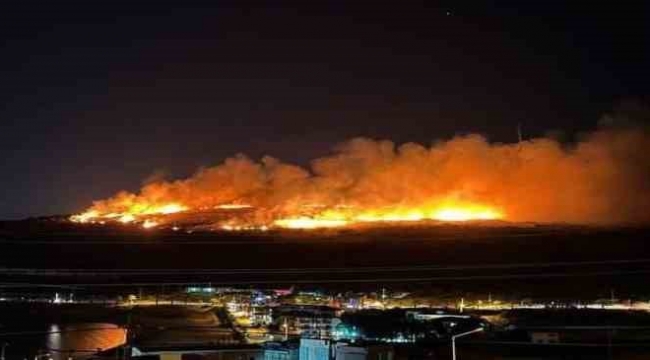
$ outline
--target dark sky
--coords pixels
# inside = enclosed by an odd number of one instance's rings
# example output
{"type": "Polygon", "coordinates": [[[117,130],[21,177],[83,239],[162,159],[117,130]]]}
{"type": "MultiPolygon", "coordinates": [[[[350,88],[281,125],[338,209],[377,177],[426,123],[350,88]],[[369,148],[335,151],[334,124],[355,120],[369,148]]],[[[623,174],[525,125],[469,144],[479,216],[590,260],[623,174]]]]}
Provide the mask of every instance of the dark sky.
{"type": "Polygon", "coordinates": [[[198,167],[214,164],[239,151],[257,157],[267,154],[301,164],[327,153],[333,145],[351,137],[360,136],[426,143],[460,133],[479,132],[496,141],[515,141],[517,122],[522,122],[527,136],[540,136],[553,129],[571,133],[594,128],[599,116],[621,100],[649,94],[648,8],[639,1],[430,1],[287,2],[172,2],[58,1],[45,2],[9,1],[0,4],[0,153],[2,157],[0,219],[77,211],[119,189],[136,190],[144,178],[160,170],[176,177],[188,175],[198,167]]]}

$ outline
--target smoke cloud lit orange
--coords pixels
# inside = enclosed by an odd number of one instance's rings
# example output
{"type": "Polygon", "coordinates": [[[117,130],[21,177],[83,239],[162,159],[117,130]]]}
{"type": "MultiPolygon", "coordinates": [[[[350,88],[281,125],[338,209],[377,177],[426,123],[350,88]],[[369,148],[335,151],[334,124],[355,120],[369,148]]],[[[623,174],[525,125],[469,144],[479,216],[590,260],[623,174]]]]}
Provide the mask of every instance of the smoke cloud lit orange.
{"type": "Polygon", "coordinates": [[[121,192],[109,199],[95,202],[88,210],[71,218],[80,222],[111,220],[140,223],[147,227],[160,226],[173,214],[211,209],[222,212],[215,225],[226,229],[241,229],[277,227],[300,228],[336,227],[372,222],[437,220],[442,221],[495,220],[591,224],[650,223],[650,185],[650,165],[646,155],[650,149],[650,137],[645,129],[606,129],[587,134],[578,143],[566,145],[549,138],[538,138],[512,144],[490,143],[480,135],[460,136],[428,146],[410,143],[398,146],[391,142],[357,138],[337,146],[332,155],[313,160],[308,170],[270,157],[255,161],[243,155],[237,155],[216,166],[202,169],[187,179],[146,184],[138,193],[121,192]]]}

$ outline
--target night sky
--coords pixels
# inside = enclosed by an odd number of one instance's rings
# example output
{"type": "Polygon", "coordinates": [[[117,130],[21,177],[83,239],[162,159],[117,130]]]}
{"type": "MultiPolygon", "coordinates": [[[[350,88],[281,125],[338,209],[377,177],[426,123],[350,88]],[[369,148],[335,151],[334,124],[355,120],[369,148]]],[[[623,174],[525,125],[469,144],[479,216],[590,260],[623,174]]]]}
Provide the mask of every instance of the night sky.
{"type": "Polygon", "coordinates": [[[258,2],[123,2],[10,1],[0,4],[0,153],[2,157],[0,219],[80,211],[94,199],[105,198],[120,189],[135,190],[151,174],[165,174],[170,178],[189,176],[197,167],[212,165],[240,151],[256,158],[266,154],[303,165],[313,157],[325,155],[337,143],[357,136],[426,143],[466,132],[481,132],[494,141],[516,141],[516,124],[522,122],[525,136],[541,136],[552,130],[570,134],[595,128],[600,116],[622,101],[649,95],[648,7],[640,1],[531,1],[490,2],[454,1],[258,2]]]}

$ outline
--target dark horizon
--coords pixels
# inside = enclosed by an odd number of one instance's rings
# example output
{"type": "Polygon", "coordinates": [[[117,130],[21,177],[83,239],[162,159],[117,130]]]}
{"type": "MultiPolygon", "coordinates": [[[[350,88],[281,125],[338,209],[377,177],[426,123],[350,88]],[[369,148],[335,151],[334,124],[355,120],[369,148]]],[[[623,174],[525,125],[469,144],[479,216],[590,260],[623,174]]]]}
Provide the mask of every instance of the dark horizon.
{"type": "Polygon", "coordinates": [[[570,141],[578,133],[596,128],[602,115],[630,107],[625,101],[647,101],[648,87],[647,5],[641,1],[615,5],[552,1],[411,2],[398,6],[382,3],[359,2],[354,4],[282,2],[272,6],[241,6],[233,2],[183,4],[183,8],[171,4],[89,3],[65,1],[45,4],[11,3],[0,5],[1,72],[0,145],[4,158],[0,219],[77,212],[87,207],[93,200],[112,196],[117,189],[136,190],[151,174],[165,174],[170,178],[185,177],[201,166],[211,166],[240,151],[256,159],[266,154],[300,165],[329,152],[333,145],[357,136],[425,144],[461,133],[480,133],[497,142],[516,142],[516,125],[522,122],[526,138],[548,134],[570,141]]]}

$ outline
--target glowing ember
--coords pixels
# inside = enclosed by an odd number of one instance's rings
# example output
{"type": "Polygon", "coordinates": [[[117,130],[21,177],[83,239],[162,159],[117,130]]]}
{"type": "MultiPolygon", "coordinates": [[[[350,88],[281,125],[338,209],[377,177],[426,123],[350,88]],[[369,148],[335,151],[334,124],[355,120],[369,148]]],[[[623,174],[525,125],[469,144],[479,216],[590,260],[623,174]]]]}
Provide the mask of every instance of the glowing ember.
{"type": "Polygon", "coordinates": [[[495,209],[485,206],[452,204],[451,205],[439,206],[433,210],[423,209],[395,210],[379,210],[354,212],[354,210],[349,210],[345,212],[335,211],[326,211],[311,217],[299,217],[275,220],[274,225],[279,227],[291,229],[309,229],[341,227],[363,223],[406,223],[430,220],[445,221],[495,220],[504,218],[504,214],[495,209]]]}
{"type": "Polygon", "coordinates": [[[185,207],[179,204],[171,203],[173,204],[169,204],[159,207],[160,208],[155,208],[148,212],[144,212],[147,214],[172,214],[184,211],[188,210],[187,209],[187,207],[185,207]]]}
{"type": "MultiPolygon", "coordinates": [[[[426,206],[415,208],[401,208],[361,209],[348,205],[333,205],[329,206],[313,203],[296,206],[298,215],[273,219],[267,222],[246,221],[241,219],[230,221],[220,225],[220,229],[228,231],[266,231],[273,227],[289,229],[314,229],[343,227],[363,223],[415,222],[429,220],[448,221],[495,220],[504,218],[504,214],[499,210],[484,205],[474,204],[463,204],[447,200],[435,206],[426,206]],[[304,215],[304,211],[308,211],[309,215],[304,215]]],[[[186,211],[192,211],[187,207],[174,202],[159,206],[150,206],[143,204],[134,204],[126,212],[112,212],[102,215],[98,210],[90,210],[84,213],[72,216],[70,220],[77,222],[106,223],[106,221],[117,221],[124,224],[135,223],[141,224],[146,229],[156,227],[165,222],[164,216],[186,211]],[[154,215],[156,220],[150,219],[154,215]]],[[[253,209],[253,206],[246,204],[220,204],[213,208],[227,210],[244,209],[253,209]]]]}
{"type": "Polygon", "coordinates": [[[264,225],[260,226],[254,225],[240,225],[224,224],[219,227],[221,230],[230,231],[265,231],[269,230],[268,226],[264,225]]]}
{"type": "Polygon", "coordinates": [[[449,208],[443,208],[435,212],[432,217],[433,219],[443,221],[460,221],[483,220],[495,220],[500,219],[504,216],[494,209],[470,207],[464,208],[461,207],[457,208],[451,207],[449,208]]]}
{"type": "MultiPolygon", "coordinates": [[[[325,205],[317,204],[299,205],[298,209],[306,209],[312,213],[308,216],[300,215],[290,217],[274,219],[269,222],[253,222],[241,221],[225,223],[219,226],[222,230],[231,231],[267,231],[271,227],[290,229],[313,229],[342,227],[361,223],[404,222],[414,222],[427,220],[450,221],[492,220],[504,218],[503,212],[485,205],[469,204],[458,204],[451,201],[447,201],[435,207],[426,207],[411,209],[394,209],[390,208],[378,209],[358,209],[349,205],[334,205],[329,208],[325,205]]],[[[192,210],[175,202],[159,206],[149,206],[142,204],[132,205],[128,212],[112,212],[102,215],[99,211],[91,210],[71,217],[71,221],[83,223],[87,222],[103,224],[107,221],[117,221],[124,224],[135,223],[141,223],[142,227],[147,229],[159,226],[161,222],[165,222],[161,216],[192,210]],[[155,221],[148,217],[157,216],[155,221]]],[[[253,206],[246,204],[221,204],[213,208],[225,210],[252,209],[253,206]]]]}
{"type": "Polygon", "coordinates": [[[252,208],[253,206],[246,204],[221,204],[223,205],[219,205],[215,206],[215,209],[229,210],[246,209],[252,208]]]}
{"type": "Polygon", "coordinates": [[[84,223],[88,222],[95,218],[96,218],[101,215],[98,211],[94,210],[91,210],[84,213],[76,215],[71,216],[71,221],[75,222],[84,223]]]}
{"type": "Polygon", "coordinates": [[[355,217],[355,221],[362,222],[409,222],[426,220],[428,218],[420,211],[409,211],[401,213],[397,212],[398,213],[392,212],[385,213],[374,211],[376,212],[367,212],[362,214],[355,217]]]}
{"type": "Polygon", "coordinates": [[[148,206],[144,204],[135,204],[121,212],[112,212],[104,214],[96,210],[90,210],[81,214],[71,216],[70,220],[74,222],[83,223],[92,222],[99,219],[113,220],[116,219],[120,222],[126,224],[138,221],[139,217],[150,215],[168,215],[188,210],[188,208],[182,205],[175,203],[171,203],[159,206],[148,206]]]}
{"type": "Polygon", "coordinates": [[[306,229],[329,228],[342,227],[347,225],[350,223],[346,220],[342,219],[319,219],[304,217],[293,218],[279,219],[274,221],[274,225],[284,228],[291,229],[306,229]]]}
{"type": "Polygon", "coordinates": [[[119,221],[124,224],[133,222],[136,219],[134,215],[130,214],[127,214],[120,216],[119,221]]]}
{"type": "Polygon", "coordinates": [[[155,227],[159,225],[158,222],[150,220],[146,220],[142,225],[142,227],[146,229],[150,229],[155,227]]]}

